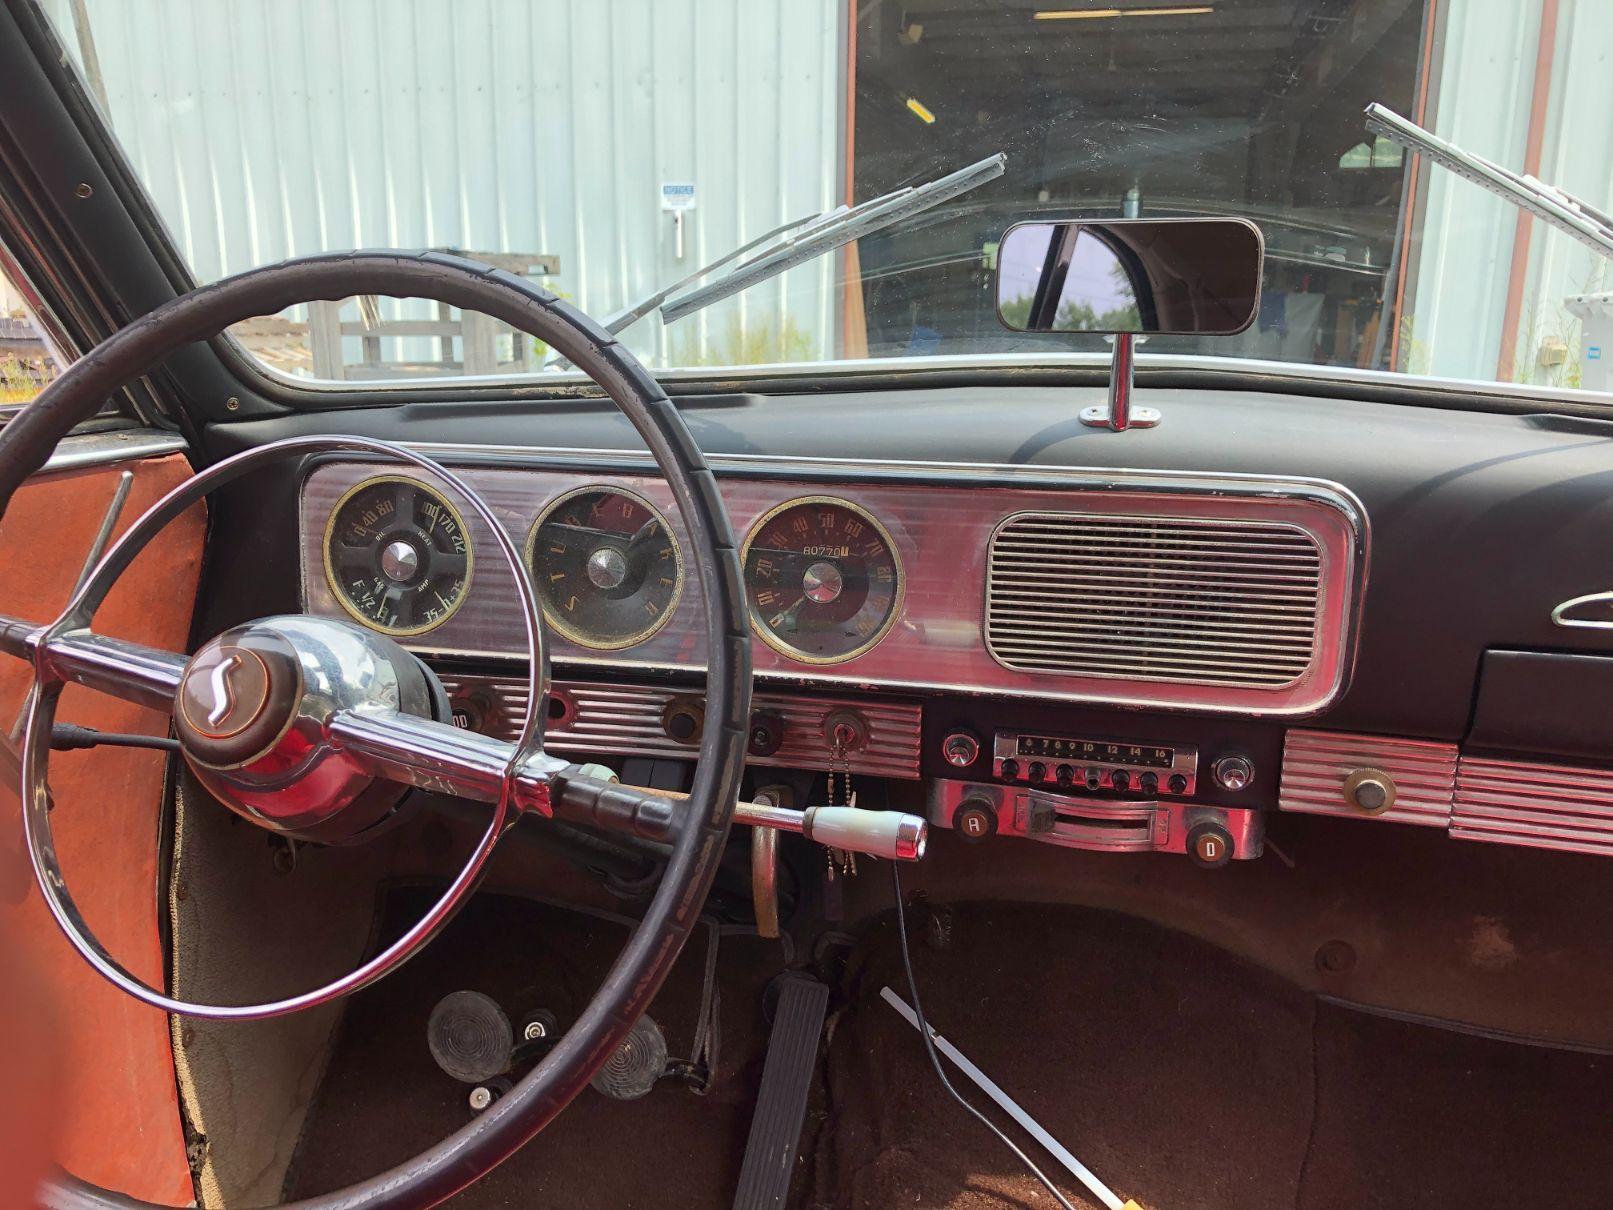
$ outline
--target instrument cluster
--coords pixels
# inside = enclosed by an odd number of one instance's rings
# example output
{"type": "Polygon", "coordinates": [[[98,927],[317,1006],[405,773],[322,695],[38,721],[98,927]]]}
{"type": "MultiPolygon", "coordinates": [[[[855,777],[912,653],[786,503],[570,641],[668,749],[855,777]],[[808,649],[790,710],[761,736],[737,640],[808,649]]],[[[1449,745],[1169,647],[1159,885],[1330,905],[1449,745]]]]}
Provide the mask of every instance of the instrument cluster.
{"type": "MultiPolygon", "coordinates": [[[[830,666],[850,660],[874,648],[896,622],[904,590],[902,562],[888,528],[867,510],[837,496],[804,496],[783,501],[754,520],[743,539],[742,561],[754,632],[770,647],[793,661],[830,666]]],[[[544,506],[525,536],[525,554],[547,625],[582,649],[617,652],[649,640],[671,619],[684,588],[684,556],[677,534],[659,508],[644,496],[623,486],[586,485],[565,491],[544,506]]],[[[371,628],[399,637],[422,636],[451,618],[470,592],[474,554],[462,517],[441,491],[417,479],[379,474],[349,487],[331,511],[322,542],[326,584],[345,612],[371,628]]]]}

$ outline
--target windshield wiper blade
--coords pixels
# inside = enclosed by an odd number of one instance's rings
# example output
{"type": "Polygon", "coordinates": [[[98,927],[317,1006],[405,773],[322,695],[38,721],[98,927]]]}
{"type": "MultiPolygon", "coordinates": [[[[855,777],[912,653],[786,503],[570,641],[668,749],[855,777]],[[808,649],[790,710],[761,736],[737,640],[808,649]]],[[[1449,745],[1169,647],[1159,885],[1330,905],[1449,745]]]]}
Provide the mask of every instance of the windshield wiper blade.
{"type": "Polygon", "coordinates": [[[639,319],[653,312],[678,291],[760,247],[776,240],[790,231],[821,221],[829,211],[818,213],[788,222],[764,234],[653,293],[615,313],[603,321],[602,326],[613,335],[620,333],[639,319]]]}
{"type": "MultiPolygon", "coordinates": [[[[611,315],[601,323],[608,333],[616,336],[640,319],[659,310],[664,323],[673,322],[805,262],[941,204],[1004,174],[1007,157],[999,153],[923,185],[903,187],[854,206],[842,205],[783,224],[611,315]],[[715,282],[685,290],[693,283],[737,261],[742,262],[715,282]]],[[[544,369],[565,369],[570,361],[553,352],[544,369]]]]}
{"type": "Polygon", "coordinates": [[[1564,190],[1531,176],[1521,175],[1478,154],[1465,151],[1380,104],[1372,102],[1365,111],[1367,129],[1417,153],[1490,191],[1569,235],[1595,252],[1613,258],[1613,217],[1564,190]]]}
{"type": "MultiPolygon", "coordinates": [[[[673,297],[661,306],[663,322],[670,323],[815,258],[970,191],[1004,173],[1007,157],[999,153],[922,185],[904,187],[852,207],[840,207],[817,216],[780,240],[779,245],[744,261],[718,280],[673,297]]],[[[694,276],[705,276],[709,269],[694,276]]]]}

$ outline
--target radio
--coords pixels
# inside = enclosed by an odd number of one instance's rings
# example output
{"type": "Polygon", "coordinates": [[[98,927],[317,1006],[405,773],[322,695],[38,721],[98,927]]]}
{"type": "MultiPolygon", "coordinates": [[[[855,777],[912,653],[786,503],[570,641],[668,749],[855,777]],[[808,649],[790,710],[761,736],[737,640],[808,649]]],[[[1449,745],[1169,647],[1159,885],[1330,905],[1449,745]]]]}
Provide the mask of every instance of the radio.
{"type": "Polygon", "coordinates": [[[998,730],[993,743],[993,774],[1002,781],[1060,790],[1102,790],[1153,797],[1190,797],[1195,793],[1199,754],[1197,748],[1118,740],[1063,737],[998,730]]]}

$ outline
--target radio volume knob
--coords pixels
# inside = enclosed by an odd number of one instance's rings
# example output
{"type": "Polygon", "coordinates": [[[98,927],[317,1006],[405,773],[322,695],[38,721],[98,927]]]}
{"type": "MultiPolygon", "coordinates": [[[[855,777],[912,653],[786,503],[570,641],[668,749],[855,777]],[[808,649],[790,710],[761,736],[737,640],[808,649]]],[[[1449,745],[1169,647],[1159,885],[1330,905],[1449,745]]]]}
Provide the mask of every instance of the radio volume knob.
{"type": "Polygon", "coordinates": [[[962,768],[973,765],[979,756],[980,746],[977,737],[967,730],[959,729],[949,733],[943,742],[942,750],[944,758],[951,766],[962,768]]]}
{"type": "Polygon", "coordinates": [[[1251,758],[1241,754],[1231,754],[1218,758],[1212,767],[1212,774],[1217,784],[1226,791],[1239,792],[1248,787],[1254,779],[1255,769],[1251,758]]]}

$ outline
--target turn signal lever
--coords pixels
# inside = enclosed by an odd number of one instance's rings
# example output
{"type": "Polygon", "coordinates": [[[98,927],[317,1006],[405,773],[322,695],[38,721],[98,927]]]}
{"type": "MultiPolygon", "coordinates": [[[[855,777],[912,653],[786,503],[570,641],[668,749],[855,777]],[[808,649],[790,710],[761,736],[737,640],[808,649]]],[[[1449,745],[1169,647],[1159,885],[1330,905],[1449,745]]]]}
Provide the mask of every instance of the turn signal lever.
{"type": "MultiPolygon", "coordinates": [[[[923,857],[927,843],[927,822],[923,817],[905,813],[832,806],[810,807],[803,811],[743,801],[737,804],[733,822],[797,833],[827,846],[886,859],[913,861],[923,857]]],[[[601,766],[583,766],[558,775],[549,801],[555,818],[661,842],[672,842],[683,820],[683,793],[622,785],[601,766]]]]}

